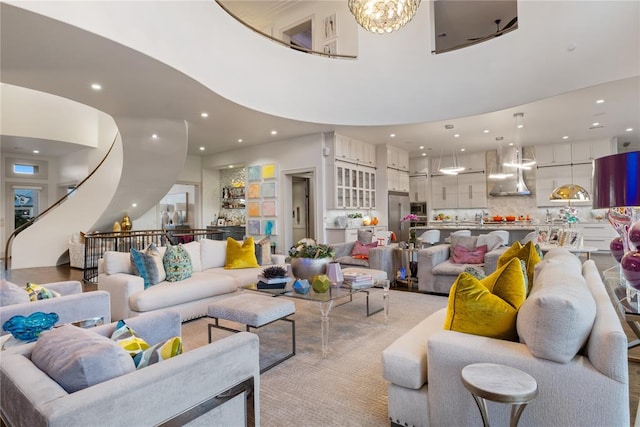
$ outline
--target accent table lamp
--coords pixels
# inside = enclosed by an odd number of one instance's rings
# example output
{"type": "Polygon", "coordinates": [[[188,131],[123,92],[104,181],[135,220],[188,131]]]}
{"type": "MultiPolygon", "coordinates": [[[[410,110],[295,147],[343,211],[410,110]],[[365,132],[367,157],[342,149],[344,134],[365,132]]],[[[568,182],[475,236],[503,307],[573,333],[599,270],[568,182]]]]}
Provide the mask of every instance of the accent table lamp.
{"type": "Polygon", "coordinates": [[[640,291],[640,151],[634,151],[602,157],[594,160],[593,191],[593,208],[609,208],[608,220],[620,236],[612,241],[612,254],[615,258],[616,244],[622,244],[622,251],[624,255],[619,259],[622,273],[629,285],[640,291]]]}

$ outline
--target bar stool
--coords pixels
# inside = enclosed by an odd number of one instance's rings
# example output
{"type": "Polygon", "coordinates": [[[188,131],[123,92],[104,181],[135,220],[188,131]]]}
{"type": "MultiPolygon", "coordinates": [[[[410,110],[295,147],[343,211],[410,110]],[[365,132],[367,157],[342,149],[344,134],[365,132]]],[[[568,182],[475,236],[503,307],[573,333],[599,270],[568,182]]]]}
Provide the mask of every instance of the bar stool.
{"type": "Polygon", "coordinates": [[[537,382],[532,376],[520,370],[508,366],[490,363],[477,363],[466,366],[461,372],[462,382],[471,393],[480,411],[484,427],[489,427],[489,423],[486,400],[503,403],[511,404],[510,427],[516,427],[520,417],[527,404],[536,398],[538,394],[537,382]]]}
{"type": "Polygon", "coordinates": [[[432,246],[440,241],[440,230],[426,230],[420,237],[423,247],[430,246],[432,246]]]}

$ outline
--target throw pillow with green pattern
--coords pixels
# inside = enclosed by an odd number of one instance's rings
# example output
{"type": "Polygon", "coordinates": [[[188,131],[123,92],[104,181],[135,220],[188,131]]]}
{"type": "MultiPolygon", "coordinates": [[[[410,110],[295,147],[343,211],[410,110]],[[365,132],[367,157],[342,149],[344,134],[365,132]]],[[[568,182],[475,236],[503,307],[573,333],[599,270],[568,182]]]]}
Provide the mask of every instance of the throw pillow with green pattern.
{"type": "Polygon", "coordinates": [[[163,258],[163,263],[166,274],[166,281],[171,282],[175,282],[187,279],[187,278],[191,277],[193,270],[190,257],[188,253],[180,243],[178,246],[168,245],[163,258]]]}
{"type": "Polygon", "coordinates": [[[27,283],[25,289],[29,296],[30,301],[34,301],[55,298],[62,296],[59,293],[39,285],[32,283],[27,283]]]}
{"type": "Polygon", "coordinates": [[[140,369],[163,360],[173,357],[182,353],[181,336],[173,337],[167,340],[151,346],[143,339],[138,336],[133,329],[121,319],[117,324],[115,329],[111,337],[115,342],[132,356],[136,369],[140,369]]]}

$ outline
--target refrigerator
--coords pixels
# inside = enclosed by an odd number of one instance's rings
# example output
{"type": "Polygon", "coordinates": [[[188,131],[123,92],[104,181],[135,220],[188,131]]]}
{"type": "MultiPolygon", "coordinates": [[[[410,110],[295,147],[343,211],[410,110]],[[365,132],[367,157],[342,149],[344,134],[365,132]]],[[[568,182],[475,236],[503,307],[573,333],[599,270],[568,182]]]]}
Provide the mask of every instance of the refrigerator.
{"type": "Polygon", "coordinates": [[[392,192],[388,192],[388,229],[395,233],[398,242],[402,241],[407,242],[409,241],[409,235],[410,221],[401,222],[402,218],[410,214],[410,201],[408,193],[392,192]]]}

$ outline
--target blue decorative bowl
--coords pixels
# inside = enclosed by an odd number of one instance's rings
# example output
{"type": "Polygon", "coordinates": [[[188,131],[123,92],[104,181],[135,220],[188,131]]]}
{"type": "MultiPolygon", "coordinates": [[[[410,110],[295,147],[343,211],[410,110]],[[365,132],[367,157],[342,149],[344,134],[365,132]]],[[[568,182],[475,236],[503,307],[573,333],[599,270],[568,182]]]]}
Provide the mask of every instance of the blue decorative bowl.
{"type": "Polygon", "coordinates": [[[35,312],[27,317],[19,315],[11,317],[3,326],[3,330],[11,333],[14,338],[28,342],[37,340],[41,332],[51,329],[59,319],[58,313],[51,313],[35,312]]]}
{"type": "Polygon", "coordinates": [[[307,294],[309,291],[311,287],[308,281],[309,280],[303,279],[297,279],[293,285],[293,287],[294,291],[300,294],[307,294]]]}

